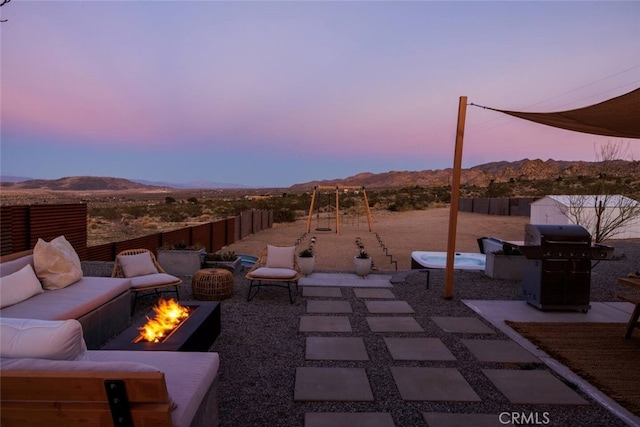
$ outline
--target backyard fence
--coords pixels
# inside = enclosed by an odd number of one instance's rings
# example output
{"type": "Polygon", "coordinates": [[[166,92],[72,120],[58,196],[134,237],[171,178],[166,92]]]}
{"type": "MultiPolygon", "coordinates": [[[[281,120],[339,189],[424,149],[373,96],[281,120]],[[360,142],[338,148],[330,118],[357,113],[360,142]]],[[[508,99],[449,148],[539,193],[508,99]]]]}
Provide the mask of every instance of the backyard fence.
{"type": "Polygon", "coordinates": [[[461,198],[458,211],[493,215],[516,216],[530,216],[531,209],[530,204],[536,200],[536,198],[461,198]]]}
{"type": "Polygon", "coordinates": [[[157,233],[122,241],[87,247],[87,204],[49,204],[39,205],[1,206],[0,211],[0,256],[32,249],[39,238],[48,241],[62,234],[71,243],[82,261],[113,261],[118,253],[126,249],[146,248],[157,254],[158,248],[181,243],[190,246],[198,245],[205,248],[208,252],[215,252],[226,246],[243,239],[250,235],[272,227],[273,223],[273,211],[261,210],[244,211],[239,215],[211,222],[164,232],[157,233]]]}

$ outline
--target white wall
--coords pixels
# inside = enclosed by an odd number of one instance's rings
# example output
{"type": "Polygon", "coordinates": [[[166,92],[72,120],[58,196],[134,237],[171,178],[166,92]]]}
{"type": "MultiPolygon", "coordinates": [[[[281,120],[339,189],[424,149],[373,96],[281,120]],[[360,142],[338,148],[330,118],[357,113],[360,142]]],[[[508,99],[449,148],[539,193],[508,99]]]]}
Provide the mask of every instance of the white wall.
{"type": "MultiPolygon", "coordinates": [[[[564,225],[573,223],[573,221],[562,213],[563,204],[547,196],[532,203],[531,206],[530,223],[535,224],[557,224],[564,225]]],[[[620,228],[619,233],[611,238],[612,240],[621,239],[640,238],[640,218],[637,218],[633,221],[628,223],[623,227],[620,228]]],[[[593,236],[595,233],[595,208],[590,211],[583,212],[583,225],[593,236]]],[[[605,214],[616,216],[619,209],[615,207],[610,207],[605,214]]]]}

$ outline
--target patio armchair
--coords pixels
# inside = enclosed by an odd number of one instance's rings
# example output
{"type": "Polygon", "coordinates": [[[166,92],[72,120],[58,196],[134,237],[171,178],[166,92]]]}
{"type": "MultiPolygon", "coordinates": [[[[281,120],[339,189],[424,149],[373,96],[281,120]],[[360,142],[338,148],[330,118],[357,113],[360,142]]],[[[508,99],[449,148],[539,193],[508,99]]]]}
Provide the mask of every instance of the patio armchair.
{"type": "Polygon", "coordinates": [[[275,286],[287,288],[289,295],[290,302],[293,303],[293,299],[291,286],[295,284],[295,292],[298,293],[298,281],[302,274],[297,262],[295,251],[296,246],[286,247],[267,245],[262,251],[259,258],[246,275],[246,278],[251,281],[246,301],[251,301],[259,291],[262,286],[275,286]]]}
{"type": "Polygon", "coordinates": [[[134,296],[131,313],[134,312],[137,300],[143,292],[153,290],[155,295],[166,292],[175,292],[176,297],[179,301],[179,295],[178,286],[182,284],[182,280],[174,276],[168,274],[157,261],[153,253],[147,249],[131,249],[120,252],[117,256],[111,277],[126,278],[130,279],[132,285],[130,289],[134,296]]]}

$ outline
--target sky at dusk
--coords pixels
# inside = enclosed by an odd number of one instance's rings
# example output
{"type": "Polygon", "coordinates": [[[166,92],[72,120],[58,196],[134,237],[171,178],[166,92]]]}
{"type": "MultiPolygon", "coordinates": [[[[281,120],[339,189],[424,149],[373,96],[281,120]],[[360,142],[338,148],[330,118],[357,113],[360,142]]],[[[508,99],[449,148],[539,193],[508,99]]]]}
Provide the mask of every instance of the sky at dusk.
{"type": "MultiPolygon", "coordinates": [[[[50,179],[85,175],[172,182],[210,181],[258,187],[285,187],[310,180],[345,178],[361,172],[411,171],[450,168],[453,163],[459,96],[468,96],[468,102],[502,109],[526,111],[560,111],[591,105],[640,87],[640,2],[403,1],[255,1],[41,1],[15,0],[1,8],[0,38],[1,128],[0,164],[2,175],[50,179]]],[[[596,145],[608,142],[611,138],[553,129],[469,105],[465,131],[463,168],[494,161],[529,158],[596,161],[596,145]]],[[[636,158],[640,155],[640,145],[630,144],[636,158]]]]}

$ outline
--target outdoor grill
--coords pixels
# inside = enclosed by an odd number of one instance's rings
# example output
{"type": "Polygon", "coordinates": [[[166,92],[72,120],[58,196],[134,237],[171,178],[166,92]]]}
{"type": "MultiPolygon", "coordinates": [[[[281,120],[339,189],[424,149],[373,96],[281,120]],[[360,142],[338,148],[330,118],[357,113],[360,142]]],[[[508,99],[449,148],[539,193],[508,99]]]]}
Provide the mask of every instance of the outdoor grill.
{"type": "Polygon", "coordinates": [[[520,246],[521,251],[527,259],[523,276],[523,286],[525,298],[528,303],[542,310],[580,310],[586,313],[590,307],[591,261],[609,259],[613,253],[613,248],[601,244],[592,245],[591,236],[586,229],[578,225],[555,225],[525,224],[524,246],[520,246]]]}

